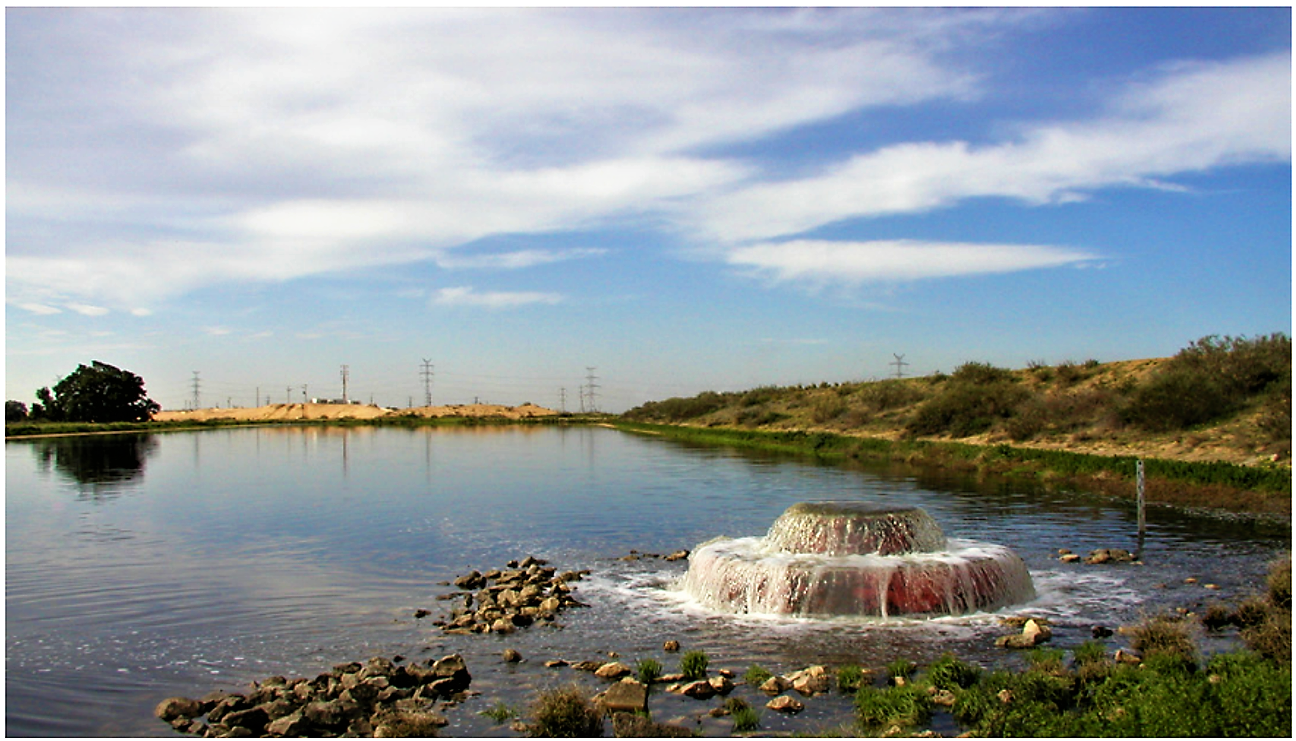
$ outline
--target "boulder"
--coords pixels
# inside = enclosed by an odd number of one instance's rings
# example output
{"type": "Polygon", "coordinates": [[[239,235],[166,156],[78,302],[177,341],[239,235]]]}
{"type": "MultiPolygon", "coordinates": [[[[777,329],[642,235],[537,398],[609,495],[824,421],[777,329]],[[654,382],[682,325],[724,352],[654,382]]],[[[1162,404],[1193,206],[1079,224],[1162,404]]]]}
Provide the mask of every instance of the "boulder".
{"type": "Polygon", "coordinates": [[[788,695],[780,695],[767,702],[766,707],[774,711],[792,714],[798,713],[805,708],[803,703],[788,695]]]}
{"type": "Polygon", "coordinates": [[[734,689],[734,684],[728,677],[722,676],[717,676],[707,680],[716,694],[723,695],[727,695],[734,689]]]}
{"type": "Polygon", "coordinates": [[[605,679],[618,679],[632,673],[631,668],[622,663],[617,661],[613,661],[604,664],[594,671],[595,676],[605,679]]]}
{"type": "Polygon", "coordinates": [[[1050,640],[1052,636],[1051,629],[1046,625],[1032,619],[1027,621],[1023,628],[1022,636],[1028,638],[1033,641],[1032,645],[1037,645],[1040,643],[1050,640]]]}
{"type": "Polygon", "coordinates": [[[603,703],[607,710],[614,712],[636,712],[647,711],[648,686],[628,677],[609,686],[603,697],[603,703]]]}
{"type": "Polygon", "coordinates": [[[330,700],[326,701],[317,701],[307,704],[301,711],[305,719],[313,725],[326,729],[335,729],[345,727],[349,722],[343,705],[338,700],[330,700]]]}
{"type": "Polygon", "coordinates": [[[679,550],[665,556],[664,560],[671,562],[687,559],[690,552],[687,550],[679,550]]]}
{"type": "Polygon", "coordinates": [[[708,680],[697,680],[684,685],[679,689],[679,693],[695,699],[707,699],[715,695],[716,691],[708,680]]]}
{"type": "Polygon", "coordinates": [[[1077,554],[1064,554],[1058,559],[1061,561],[1067,563],[1071,563],[1076,562],[1081,560],[1081,556],[1077,554]]]}
{"type": "Polygon", "coordinates": [[[507,663],[518,663],[524,660],[520,652],[512,648],[508,648],[503,651],[502,656],[503,660],[507,663]]]}
{"type": "Polygon", "coordinates": [[[766,680],[759,688],[762,692],[773,695],[779,694],[792,687],[792,683],[782,676],[775,675],[766,680]]]}
{"type": "Polygon", "coordinates": [[[279,736],[298,737],[308,735],[306,731],[308,726],[302,711],[298,710],[290,714],[271,721],[266,727],[266,733],[279,736]]]}
{"type": "Polygon", "coordinates": [[[831,680],[827,673],[826,668],[820,665],[816,665],[794,673],[786,678],[791,684],[793,689],[805,696],[810,696],[828,691],[831,685],[831,680]]]}
{"type": "Polygon", "coordinates": [[[270,719],[266,712],[260,705],[249,709],[227,713],[222,719],[222,723],[232,728],[237,727],[244,727],[255,734],[259,734],[263,732],[270,719]]]}
{"type": "Polygon", "coordinates": [[[154,713],[157,718],[169,722],[177,718],[191,719],[202,715],[203,707],[200,701],[184,697],[171,697],[160,702],[155,708],[154,713]]]}
{"type": "Polygon", "coordinates": [[[680,649],[680,645],[679,641],[675,640],[666,640],[663,646],[663,650],[667,652],[678,652],[680,649]]]}

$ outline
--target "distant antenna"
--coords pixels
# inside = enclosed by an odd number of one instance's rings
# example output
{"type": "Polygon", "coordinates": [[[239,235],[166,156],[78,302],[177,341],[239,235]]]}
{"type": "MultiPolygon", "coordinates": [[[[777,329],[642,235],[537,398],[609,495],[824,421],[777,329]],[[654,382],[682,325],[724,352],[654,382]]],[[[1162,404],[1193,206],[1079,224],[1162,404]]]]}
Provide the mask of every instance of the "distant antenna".
{"type": "Polygon", "coordinates": [[[565,413],[566,391],[565,386],[560,389],[560,412],[565,413]]]}
{"type": "Polygon", "coordinates": [[[433,365],[429,359],[423,359],[422,364],[422,369],[420,373],[423,378],[425,389],[425,406],[431,406],[432,402],[431,391],[430,392],[432,378],[434,374],[432,369],[433,365]]]}
{"type": "Polygon", "coordinates": [[[200,395],[199,391],[200,387],[199,376],[199,371],[193,371],[191,408],[195,410],[199,408],[200,404],[200,395]]]}
{"type": "Polygon", "coordinates": [[[905,362],[903,358],[906,357],[902,354],[893,354],[896,360],[888,364],[894,366],[895,366],[894,377],[898,379],[904,377],[904,372],[903,367],[909,365],[909,363],[905,362]]]}
{"type": "Polygon", "coordinates": [[[347,391],[349,376],[349,366],[344,363],[341,367],[341,376],[343,393],[342,397],[343,399],[343,403],[349,403],[348,389],[347,391]]]}

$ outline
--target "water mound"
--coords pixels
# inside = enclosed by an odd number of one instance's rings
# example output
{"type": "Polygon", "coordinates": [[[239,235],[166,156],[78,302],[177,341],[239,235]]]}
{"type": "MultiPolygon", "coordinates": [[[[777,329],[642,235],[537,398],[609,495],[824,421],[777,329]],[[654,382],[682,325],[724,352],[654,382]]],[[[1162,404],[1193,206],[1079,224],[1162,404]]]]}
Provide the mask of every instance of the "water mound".
{"type": "Polygon", "coordinates": [[[776,520],[764,538],[717,539],[695,548],[682,584],[684,590],[705,605],[724,612],[800,616],[845,616],[956,615],[1001,607],[1034,599],[1034,589],[1028,570],[1017,555],[1004,546],[967,540],[948,540],[934,520],[919,508],[885,508],[861,502],[815,502],[794,505],[776,520]]]}

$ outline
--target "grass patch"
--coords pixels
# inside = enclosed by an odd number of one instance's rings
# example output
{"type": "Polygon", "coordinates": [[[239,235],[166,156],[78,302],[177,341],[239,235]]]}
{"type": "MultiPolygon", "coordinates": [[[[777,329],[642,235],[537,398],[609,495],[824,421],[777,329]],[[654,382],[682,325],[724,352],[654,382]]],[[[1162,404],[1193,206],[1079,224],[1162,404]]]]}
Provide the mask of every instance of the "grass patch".
{"type": "Polygon", "coordinates": [[[636,675],[639,681],[645,685],[650,685],[658,678],[662,675],[662,666],[657,660],[650,658],[645,658],[638,661],[636,665],[636,675]]]}
{"type": "Polygon", "coordinates": [[[748,668],[744,674],[744,680],[749,686],[758,687],[771,678],[773,674],[765,668],[753,663],[748,668]]]}
{"type": "Polygon", "coordinates": [[[532,704],[533,722],[527,727],[527,735],[534,737],[592,737],[601,735],[603,728],[602,714],[580,685],[574,683],[567,686],[542,690],[532,704]]]}
{"type": "Polygon", "coordinates": [[[704,651],[686,651],[682,656],[680,662],[680,671],[687,679],[694,680],[702,679],[706,677],[709,660],[704,651]]]}
{"type": "Polygon", "coordinates": [[[519,716],[517,710],[502,701],[497,701],[495,704],[485,710],[479,711],[479,715],[489,718],[497,724],[502,724],[519,716]]]}

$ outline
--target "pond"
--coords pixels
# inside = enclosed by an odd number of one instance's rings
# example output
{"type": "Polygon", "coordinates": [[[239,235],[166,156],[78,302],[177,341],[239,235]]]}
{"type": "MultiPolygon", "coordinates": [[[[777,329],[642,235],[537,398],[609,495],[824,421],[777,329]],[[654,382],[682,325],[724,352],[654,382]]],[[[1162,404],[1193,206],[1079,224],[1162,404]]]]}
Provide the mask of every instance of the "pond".
{"type": "MultiPolygon", "coordinates": [[[[403,428],[278,427],[52,438],[6,442],[6,731],[19,736],[174,736],[151,712],[162,697],[237,690],[272,675],[313,677],[339,663],[400,654],[416,661],[460,652],[467,662],[477,694],[447,713],[449,736],[517,735],[478,713],[501,702],[522,709],[538,689],[576,680],[596,689],[602,682],[577,670],[544,668],[548,659],[653,658],[673,672],[680,658],[661,649],[668,638],[709,655],[712,667],[742,671],[754,663],[776,672],[851,662],[879,668],[900,657],[928,663],[949,650],[986,666],[1019,665],[1022,655],[992,647],[1003,615],[1041,615],[1055,622],[1053,646],[1073,649],[1099,624],[1114,627],[1156,611],[1230,600],[1258,591],[1268,562],[1290,547],[1289,535],[1165,509],[1150,509],[1142,564],[1099,566],[1060,563],[1056,549],[1135,548],[1135,515],[1129,505],[1100,498],[944,477],[912,469],[856,468],[686,444],[599,427],[483,426],[403,428]],[[793,503],[824,498],[923,507],[949,536],[1002,544],[1022,556],[1036,585],[1037,599],[993,613],[931,619],[775,619],[717,614],[695,604],[674,587],[688,564],[626,555],[690,549],[714,536],[759,536],[793,503]],[[451,603],[437,600],[455,577],[531,554],[562,570],[590,569],[574,595],[589,606],[560,614],[561,628],[536,626],[508,636],[444,634],[430,623],[451,603]],[[517,649],[527,660],[510,665],[499,658],[504,647],[517,649]]],[[[811,732],[850,720],[850,699],[836,693],[806,700],[806,711],[792,718],[763,710],[763,730],[811,732]]],[[[698,717],[715,704],[655,692],[650,702],[655,720],[684,719],[706,735],[726,735],[731,721],[698,717]]]]}

